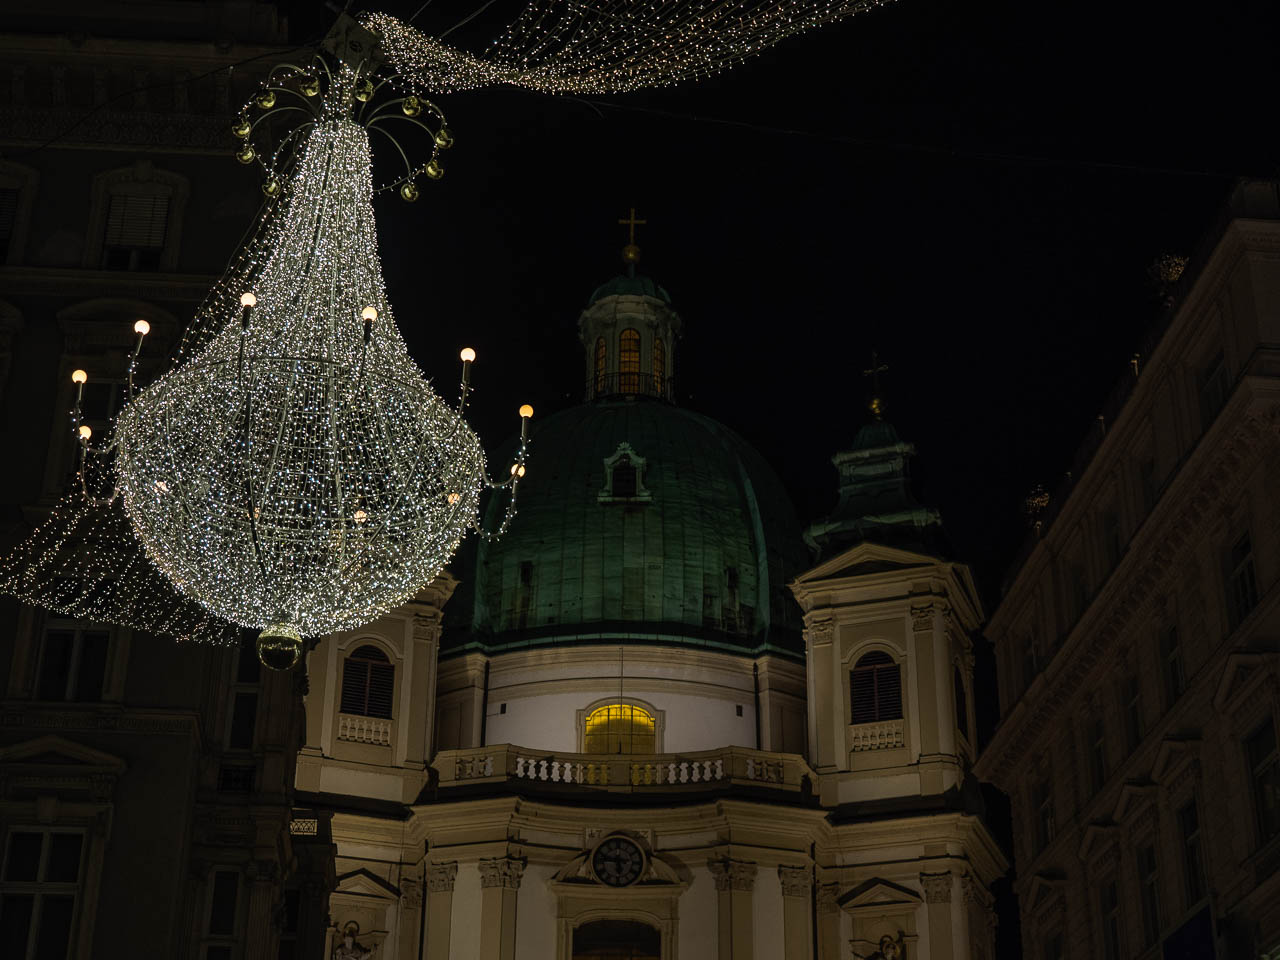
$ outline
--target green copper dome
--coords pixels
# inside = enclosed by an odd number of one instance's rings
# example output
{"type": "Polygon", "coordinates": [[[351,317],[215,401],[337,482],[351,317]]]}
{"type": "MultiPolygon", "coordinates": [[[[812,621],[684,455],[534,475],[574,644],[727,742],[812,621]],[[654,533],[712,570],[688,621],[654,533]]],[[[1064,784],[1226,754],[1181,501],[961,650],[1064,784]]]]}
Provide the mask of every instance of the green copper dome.
{"type": "MultiPolygon", "coordinates": [[[[489,649],[532,644],[638,640],[755,651],[767,647],[798,651],[798,615],[784,585],[808,565],[795,512],[779,481],[761,457],[735,433],[706,417],[661,402],[643,399],[596,401],[532,423],[529,472],[520,485],[517,516],[501,540],[481,543],[459,563],[460,578],[469,583],[470,624],[446,633],[448,646],[478,645],[489,649]]],[[[492,528],[498,518],[499,505],[490,504],[484,526],[492,528]]]]}
{"type": "Polygon", "coordinates": [[[618,275],[597,288],[590,297],[589,304],[593,304],[609,296],[623,295],[646,296],[661,300],[669,305],[671,302],[670,296],[664,288],[651,278],[637,273],[618,275]]]}

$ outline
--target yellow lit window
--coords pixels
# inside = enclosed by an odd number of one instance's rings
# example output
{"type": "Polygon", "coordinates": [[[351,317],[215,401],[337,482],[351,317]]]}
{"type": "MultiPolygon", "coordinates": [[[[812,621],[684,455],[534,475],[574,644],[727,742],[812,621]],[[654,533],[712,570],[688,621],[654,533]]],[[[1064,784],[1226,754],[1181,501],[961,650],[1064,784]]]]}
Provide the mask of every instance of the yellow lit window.
{"type": "Polygon", "coordinates": [[[666,355],[664,341],[658,336],[653,343],[653,382],[655,395],[662,396],[664,392],[664,386],[666,363],[666,355]]]}
{"type": "Polygon", "coordinates": [[[595,395],[601,395],[605,389],[606,365],[606,340],[602,337],[598,337],[595,344],[594,363],[595,395]]]}
{"type": "Polygon", "coordinates": [[[619,343],[619,392],[634,394],[639,392],[640,384],[640,333],[635,329],[626,329],[621,332],[619,343]]]}
{"type": "Polygon", "coordinates": [[[656,720],[649,712],[638,706],[619,703],[604,706],[592,711],[585,719],[584,752],[600,754],[650,754],[656,751],[656,720]]]}

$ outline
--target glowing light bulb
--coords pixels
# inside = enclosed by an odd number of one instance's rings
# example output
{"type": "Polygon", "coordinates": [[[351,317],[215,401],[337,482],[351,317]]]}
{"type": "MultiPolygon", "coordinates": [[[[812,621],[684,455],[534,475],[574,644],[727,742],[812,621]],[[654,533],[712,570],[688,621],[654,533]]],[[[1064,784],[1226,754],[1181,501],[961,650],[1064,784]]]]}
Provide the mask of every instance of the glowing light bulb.
{"type": "Polygon", "coordinates": [[[81,425],[78,430],[81,440],[88,441],[92,434],[92,430],[90,426],[86,425],[81,425]]]}
{"type": "Polygon", "coordinates": [[[526,473],[526,469],[522,464],[514,463],[511,468],[511,476],[523,477],[526,473]]]}
{"type": "Polygon", "coordinates": [[[133,328],[135,332],[143,336],[147,335],[150,331],[151,328],[149,322],[144,319],[138,319],[135,323],[133,328]]]}
{"type": "Polygon", "coordinates": [[[527,419],[532,417],[534,412],[532,406],[528,404],[524,404],[519,409],[519,414],[521,418],[527,419]]]}
{"type": "Polygon", "coordinates": [[[245,307],[252,307],[257,305],[257,299],[255,294],[251,292],[246,292],[241,296],[240,301],[241,305],[245,307]]]}
{"type": "Polygon", "coordinates": [[[87,382],[87,373],[82,369],[76,369],[71,376],[72,381],[76,384],[83,384],[87,382]]]}
{"type": "Polygon", "coordinates": [[[358,524],[365,522],[367,515],[363,509],[357,509],[353,514],[353,520],[358,524]]]}
{"type": "Polygon", "coordinates": [[[378,312],[375,307],[370,305],[363,308],[361,315],[364,320],[371,322],[376,321],[378,317],[378,312]]]}
{"type": "Polygon", "coordinates": [[[460,498],[460,496],[457,492],[453,492],[448,495],[447,501],[451,506],[456,504],[460,498]]]}
{"type": "Polygon", "coordinates": [[[476,352],[473,348],[467,347],[460,352],[460,357],[463,362],[466,363],[474,362],[476,358],[476,352]]]}

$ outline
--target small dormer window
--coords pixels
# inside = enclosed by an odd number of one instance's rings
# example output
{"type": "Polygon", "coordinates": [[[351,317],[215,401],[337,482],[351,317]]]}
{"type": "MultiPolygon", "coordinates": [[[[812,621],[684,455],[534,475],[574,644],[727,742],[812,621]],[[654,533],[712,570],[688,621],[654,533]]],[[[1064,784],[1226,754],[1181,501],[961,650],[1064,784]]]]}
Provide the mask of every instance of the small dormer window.
{"type": "Polygon", "coordinates": [[[600,503],[613,502],[640,503],[652,501],[652,496],[644,485],[644,474],[646,466],[646,460],[635,453],[628,443],[622,442],[614,453],[604,461],[605,477],[605,485],[597,497],[600,503]]]}

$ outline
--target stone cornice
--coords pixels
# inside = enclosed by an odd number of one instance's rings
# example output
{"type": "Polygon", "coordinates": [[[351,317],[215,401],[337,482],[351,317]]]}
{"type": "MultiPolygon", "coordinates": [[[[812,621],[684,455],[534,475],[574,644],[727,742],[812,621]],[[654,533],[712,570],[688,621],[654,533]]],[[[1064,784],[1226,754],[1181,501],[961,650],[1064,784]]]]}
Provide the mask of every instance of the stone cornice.
{"type": "MultiPolygon", "coordinates": [[[[1018,615],[1021,605],[1015,600],[1025,584],[1034,585],[1037,579],[1034,572],[1051,560],[1069,534],[1061,534],[1062,530],[1076,528],[1071,515],[1087,508],[1076,504],[1090,504],[1097,487],[1107,480],[1108,469],[1117,459],[1116,452],[1128,449],[1141,425],[1141,414],[1150,409],[1150,397],[1145,397],[1164,376],[1141,376],[1114,423],[1107,425],[1107,431],[1083,472],[1069,492],[1061,512],[1018,569],[1002,601],[992,615],[987,630],[998,634],[1009,617],[1018,615]]],[[[1249,252],[1280,253],[1280,222],[1236,217],[1223,231],[1221,238],[1157,344],[1153,354],[1144,361],[1146,370],[1163,372],[1185,366],[1186,343],[1197,335],[1200,327],[1191,319],[1224,289],[1230,271],[1249,252]]]]}
{"type": "Polygon", "coordinates": [[[30,730],[33,734],[42,731],[108,731],[155,735],[189,736],[199,751],[201,740],[198,720],[195,713],[127,708],[108,703],[58,706],[33,704],[25,700],[0,701],[0,728],[8,730],[30,730]]]}
{"type": "Polygon", "coordinates": [[[1175,477],[1158,508],[1137,532],[1124,555],[1037,682],[1042,685],[1034,696],[1024,695],[1002,721],[974,769],[980,778],[1006,789],[1014,769],[1078,691],[1093,668],[1112,651],[1170,574],[1172,562],[1207,523],[1216,521],[1207,506],[1220,502],[1245,480],[1245,465],[1259,458],[1264,439],[1277,433],[1277,402],[1272,396],[1254,397],[1247,381],[1196,448],[1191,459],[1175,477]]]}
{"type": "Polygon", "coordinates": [[[79,268],[0,267],[0,284],[8,295],[37,295],[63,298],[90,297],[95,299],[108,298],[136,298],[146,300],[166,300],[196,303],[202,302],[216,278],[208,275],[146,272],[90,270],[79,268]]]}

